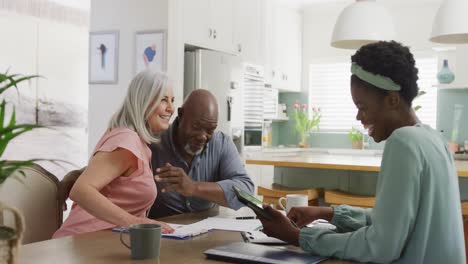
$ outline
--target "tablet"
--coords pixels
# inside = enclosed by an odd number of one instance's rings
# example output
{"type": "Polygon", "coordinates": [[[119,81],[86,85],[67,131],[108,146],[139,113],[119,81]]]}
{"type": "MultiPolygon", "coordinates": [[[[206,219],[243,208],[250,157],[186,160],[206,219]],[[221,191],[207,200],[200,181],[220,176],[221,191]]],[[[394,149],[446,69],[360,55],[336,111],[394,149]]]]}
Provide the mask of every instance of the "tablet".
{"type": "Polygon", "coordinates": [[[262,201],[259,200],[253,196],[243,191],[239,188],[235,186],[233,186],[234,193],[235,193],[239,201],[241,202],[254,211],[257,216],[270,220],[272,220],[270,214],[266,212],[263,208],[262,201]]]}

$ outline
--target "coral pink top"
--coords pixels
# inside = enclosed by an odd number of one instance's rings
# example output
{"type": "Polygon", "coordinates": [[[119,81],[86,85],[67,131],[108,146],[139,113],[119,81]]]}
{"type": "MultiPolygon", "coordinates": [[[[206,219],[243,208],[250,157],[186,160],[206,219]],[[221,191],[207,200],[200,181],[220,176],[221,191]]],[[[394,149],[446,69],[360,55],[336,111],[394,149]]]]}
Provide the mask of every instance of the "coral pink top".
{"type": "MultiPolygon", "coordinates": [[[[112,202],[129,213],[138,217],[145,217],[147,212],[150,208],[155,200],[157,195],[157,191],[152,172],[149,163],[151,159],[151,151],[144,141],[142,141],[136,132],[127,128],[117,128],[106,132],[98,143],[93,153],[93,157],[98,151],[111,152],[119,148],[126,149],[135,155],[138,159],[138,166],[137,170],[127,177],[119,177],[114,180],[99,191],[112,202]]],[[[73,204],[70,214],[61,227],[52,237],[55,238],[106,229],[115,227],[115,225],[99,219],[90,214],[76,203],[73,204]]]]}

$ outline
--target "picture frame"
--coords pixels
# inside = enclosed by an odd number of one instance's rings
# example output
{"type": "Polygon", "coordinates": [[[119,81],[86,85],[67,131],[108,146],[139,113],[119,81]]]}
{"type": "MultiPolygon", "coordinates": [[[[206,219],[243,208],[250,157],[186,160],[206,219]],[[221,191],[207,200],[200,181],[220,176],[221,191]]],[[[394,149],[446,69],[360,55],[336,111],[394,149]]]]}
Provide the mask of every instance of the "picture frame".
{"type": "Polygon", "coordinates": [[[115,30],[110,30],[108,31],[102,31],[90,32],[89,41],[89,84],[116,84],[118,81],[118,64],[119,42],[119,31],[115,30]]]}
{"type": "Polygon", "coordinates": [[[149,30],[147,31],[139,31],[135,33],[135,51],[134,70],[136,74],[146,69],[150,69],[160,71],[166,71],[167,45],[167,34],[166,30],[149,30]]]}

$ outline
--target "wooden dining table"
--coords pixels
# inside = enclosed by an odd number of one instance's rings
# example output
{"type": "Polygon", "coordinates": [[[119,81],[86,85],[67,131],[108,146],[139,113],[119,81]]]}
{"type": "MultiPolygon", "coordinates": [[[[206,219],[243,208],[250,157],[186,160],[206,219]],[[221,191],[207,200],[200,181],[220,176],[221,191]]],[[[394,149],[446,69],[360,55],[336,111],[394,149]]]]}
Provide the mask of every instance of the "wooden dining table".
{"type": "MultiPolygon", "coordinates": [[[[222,261],[207,259],[203,252],[208,249],[234,242],[243,241],[240,232],[214,230],[202,235],[185,240],[179,240],[166,238],[162,238],[161,243],[160,256],[158,259],[140,260],[132,260],[129,249],[122,245],[119,238],[119,234],[110,230],[104,230],[95,232],[66,237],[28,244],[20,247],[19,258],[19,263],[24,264],[43,264],[60,263],[69,264],[82,263],[103,264],[114,263],[118,264],[135,263],[168,263],[172,264],[181,263],[188,263],[192,264],[203,263],[221,263],[222,261]]],[[[168,217],[161,220],[169,223],[184,224],[188,224],[196,222],[212,216],[232,218],[239,215],[240,213],[226,208],[214,208],[206,211],[195,213],[191,213],[168,217]]],[[[352,263],[352,262],[330,259],[321,263],[330,264],[339,264],[352,263]]],[[[295,246],[294,250],[299,250],[295,246]]]]}

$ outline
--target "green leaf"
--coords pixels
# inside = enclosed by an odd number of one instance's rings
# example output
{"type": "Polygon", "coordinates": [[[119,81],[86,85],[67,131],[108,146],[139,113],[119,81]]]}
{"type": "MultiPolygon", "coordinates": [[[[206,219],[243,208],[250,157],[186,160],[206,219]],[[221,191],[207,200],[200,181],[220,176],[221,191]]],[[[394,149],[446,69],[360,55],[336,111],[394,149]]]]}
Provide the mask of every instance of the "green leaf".
{"type": "MultiPolygon", "coordinates": [[[[35,124],[17,124],[15,106],[13,105],[12,112],[8,118],[6,112],[7,103],[3,97],[0,104],[0,157],[2,156],[6,148],[11,141],[13,139],[33,129],[43,127],[35,124]],[[8,120],[8,124],[5,125],[5,120],[8,120]]],[[[17,161],[0,160],[0,184],[4,182],[7,178],[17,171],[19,171],[19,174],[24,176],[24,172],[21,171],[21,168],[32,165],[35,161],[39,161],[41,159],[31,159],[33,160],[17,161]]],[[[41,76],[36,75],[30,75],[8,74],[8,72],[0,74],[0,94],[12,87],[18,89],[18,84],[41,76]]]]}
{"type": "MultiPolygon", "coordinates": [[[[14,78],[19,75],[9,75],[11,76],[6,76],[6,80],[3,80],[5,81],[9,81],[7,84],[0,88],[0,94],[12,87],[18,88],[17,85],[18,84],[21,82],[35,78],[41,77],[38,75],[32,75],[26,76],[16,79],[14,78]]],[[[0,83],[4,82],[2,81],[0,83]]]]}

